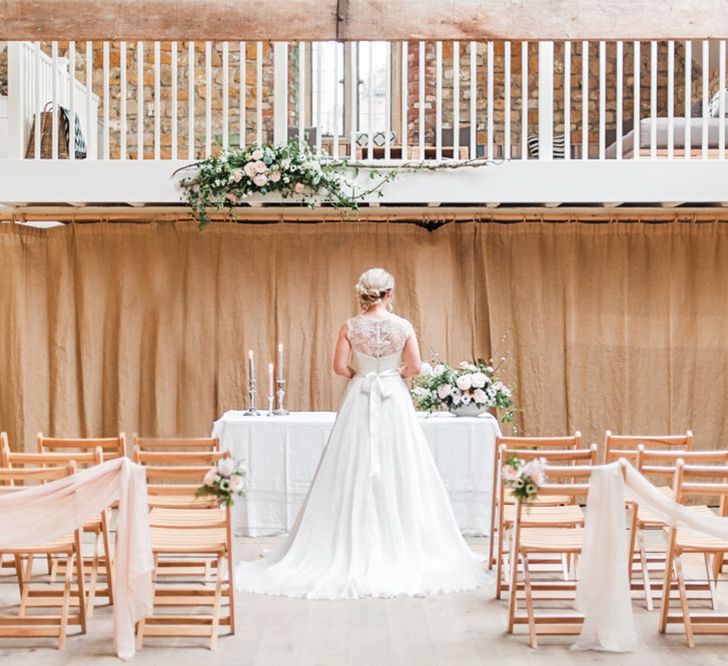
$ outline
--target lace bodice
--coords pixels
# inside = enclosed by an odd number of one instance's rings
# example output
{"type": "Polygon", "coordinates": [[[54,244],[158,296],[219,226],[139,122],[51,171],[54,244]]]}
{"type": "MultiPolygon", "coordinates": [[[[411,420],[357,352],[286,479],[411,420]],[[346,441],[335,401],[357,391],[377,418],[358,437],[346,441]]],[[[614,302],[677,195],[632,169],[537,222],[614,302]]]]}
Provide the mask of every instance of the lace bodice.
{"type": "Polygon", "coordinates": [[[402,351],[408,339],[413,333],[413,326],[405,319],[392,314],[384,318],[378,319],[357,315],[347,321],[348,339],[354,351],[378,358],[391,355],[402,351]]]}

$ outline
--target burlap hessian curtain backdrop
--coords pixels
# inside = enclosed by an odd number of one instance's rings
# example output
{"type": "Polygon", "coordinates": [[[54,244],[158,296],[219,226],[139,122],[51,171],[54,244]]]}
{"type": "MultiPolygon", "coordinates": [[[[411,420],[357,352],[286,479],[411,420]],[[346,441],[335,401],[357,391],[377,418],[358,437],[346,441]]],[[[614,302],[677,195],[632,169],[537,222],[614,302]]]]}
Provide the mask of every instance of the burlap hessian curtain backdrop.
{"type": "Polygon", "coordinates": [[[413,321],[427,356],[429,347],[451,362],[487,354],[509,328],[507,378],[517,386],[522,434],[558,434],[580,429],[588,440],[601,441],[606,428],[625,433],[667,433],[693,428],[700,448],[728,445],[724,415],[728,393],[728,224],[451,223],[432,232],[408,223],[344,222],[212,225],[201,235],[193,223],[99,223],[44,230],[0,224],[0,428],[9,431],[13,448],[30,448],[37,430],[57,436],[109,435],[122,430],[151,436],[206,434],[222,411],[246,405],[246,350],[257,352],[259,396],[265,392],[265,366],[279,340],[286,344],[287,395],[291,409],[334,409],[346,383],[329,371],[337,327],[357,309],[352,285],[362,270],[380,264],[395,274],[397,311],[413,321]]]}

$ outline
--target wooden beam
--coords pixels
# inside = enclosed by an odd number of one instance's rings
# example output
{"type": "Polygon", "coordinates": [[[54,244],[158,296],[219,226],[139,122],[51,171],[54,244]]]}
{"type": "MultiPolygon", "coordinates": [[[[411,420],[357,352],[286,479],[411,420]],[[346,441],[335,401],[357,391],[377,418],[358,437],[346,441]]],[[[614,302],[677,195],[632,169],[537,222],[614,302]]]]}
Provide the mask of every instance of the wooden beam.
{"type": "Polygon", "coordinates": [[[21,40],[115,39],[138,40],[298,40],[397,40],[404,39],[479,40],[486,39],[541,40],[624,39],[628,40],[728,38],[728,0],[712,0],[696,6],[695,0],[603,0],[596,2],[581,0],[387,0],[290,0],[278,3],[262,3],[257,0],[179,0],[171,4],[168,0],[0,0],[0,39],[21,40]]]}

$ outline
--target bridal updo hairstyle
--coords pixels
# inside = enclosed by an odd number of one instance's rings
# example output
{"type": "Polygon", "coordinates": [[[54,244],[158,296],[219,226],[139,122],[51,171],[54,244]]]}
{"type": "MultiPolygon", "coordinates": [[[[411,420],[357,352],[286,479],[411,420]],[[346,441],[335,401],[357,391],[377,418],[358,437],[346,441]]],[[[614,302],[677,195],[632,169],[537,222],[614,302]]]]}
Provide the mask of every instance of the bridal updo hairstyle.
{"type": "Polygon", "coordinates": [[[382,301],[385,296],[393,290],[394,286],[394,279],[392,275],[382,268],[372,268],[363,273],[360,277],[355,287],[358,297],[361,310],[365,312],[382,301]]]}

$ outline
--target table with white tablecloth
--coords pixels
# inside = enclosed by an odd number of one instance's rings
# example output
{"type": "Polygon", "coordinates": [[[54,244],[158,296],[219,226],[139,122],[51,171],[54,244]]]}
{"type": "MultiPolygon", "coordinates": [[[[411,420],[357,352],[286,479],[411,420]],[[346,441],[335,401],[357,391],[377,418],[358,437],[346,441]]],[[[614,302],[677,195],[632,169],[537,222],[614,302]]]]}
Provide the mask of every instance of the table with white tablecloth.
{"type": "MultiPolygon", "coordinates": [[[[234,508],[234,525],[237,535],[262,536],[286,533],[292,527],[318,465],[336,416],[334,412],[294,412],[287,416],[247,416],[244,412],[230,410],[214,423],[212,434],[221,438],[221,447],[247,468],[247,494],[237,501],[234,508]]],[[[489,526],[494,450],[496,438],[500,433],[497,420],[488,414],[477,417],[457,417],[445,413],[418,416],[436,464],[449,495],[457,521],[463,533],[470,536],[488,534],[489,526]]]]}

